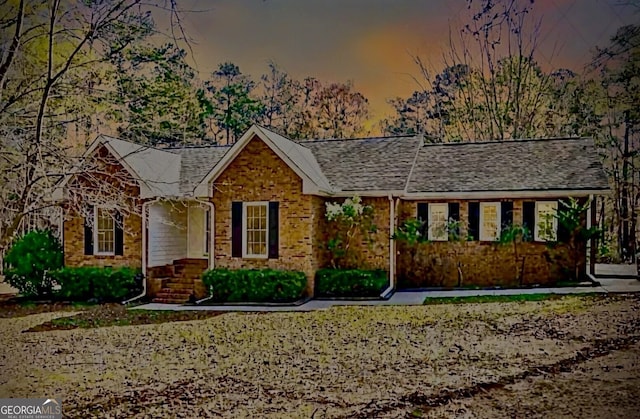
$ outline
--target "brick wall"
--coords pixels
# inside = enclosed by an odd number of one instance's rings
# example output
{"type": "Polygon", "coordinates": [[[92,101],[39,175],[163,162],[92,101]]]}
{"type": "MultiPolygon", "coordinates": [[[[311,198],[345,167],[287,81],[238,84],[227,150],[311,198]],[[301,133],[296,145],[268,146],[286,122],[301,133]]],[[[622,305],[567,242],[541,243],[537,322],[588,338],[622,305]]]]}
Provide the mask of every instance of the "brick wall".
{"type": "Polygon", "coordinates": [[[141,217],[136,214],[132,214],[128,215],[123,218],[124,226],[124,236],[123,255],[110,256],[84,255],[84,220],[81,215],[72,210],[66,210],[64,226],[64,258],[65,266],[96,266],[125,267],[140,268],[142,255],[142,234],[141,217]]]}
{"type": "Polygon", "coordinates": [[[308,293],[312,292],[316,264],[314,260],[314,249],[312,196],[302,194],[302,179],[263,142],[255,136],[215,181],[212,201],[215,206],[215,246],[214,251],[216,267],[239,268],[268,268],[304,271],[308,278],[308,293]],[[231,256],[231,207],[233,201],[279,201],[279,259],[247,259],[231,256]]]}
{"type": "MultiPolygon", "coordinates": [[[[378,269],[389,270],[389,239],[390,235],[389,224],[389,201],[387,197],[381,198],[375,198],[363,197],[362,201],[363,205],[370,205],[373,209],[373,223],[378,231],[370,236],[372,240],[358,231],[351,243],[350,247],[353,251],[353,259],[348,262],[349,267],[364,269],[378,269]]],[[[330,267],[331,256],[326,246],[330,238],[335,236],[336,224],[328,221],[324,215],[326,209],[325,202],[333,202],[342,203],[344,199],[325,198],[319,200],[317,211],[321,213],[318,218],[318,223],[315,233],[315,239],[318,244],[317,249],[318,268],[330,267]]]]}
{"type": "MultiPolygon", "coordinates": [[[[462,241],[458,242],[442,242],[422,243],[413,249],[402,243],[397,243],[397,266],[398,284],[399,288],[424,287],[450,287],[470,285],[485,286],[497,285],[506,286],[519,285],[516,273],[516,264],[513,245],[476,241],[462,241]]],[[[518,271],[522,285],[545,284],[568,279],[572,270],[567,250],[562,244],[552,247],[540,242],[518,243],[518,271]]],[[[399,223],[411,218],[417,218],[417,201],[402,201],[399,210],[399,223]]],[[[468,218],[468,201],[428,201],[432,202],[456,202],[460,204],[461,237],[466,237],[468,218]]],[[[523,200],[513,200],[513,224],[522,224],[522,216],[523,200]]],[[[586,255],[580,262],[580,270],[584,275],[586,255]]]]}
{"type": "Polygon", "coordinates": [[[64,228],[64,258],[65,266],[72,266],[125,267],[140,268],[142,251],[141,202],[139,198],[139,189],[136,182],[122,166],[116,162],[104,146],[96,150],[96,160],[92,161],[100,168],[97,172],[83,176],[78,176],[70,181],[68,187],[68,192],[74,196],[74,205],[66,204],[64,210],[65,215],[64,228]],[[84,255],[84,217],[76,210],[83,205],[98,202],[104,202],[104,197],[100,196],[92,199],[91,194],[99,195],[106,190],[119,206],[129,205],[130,213],[123,216],[123,255],[109,256],[84,255]]]}

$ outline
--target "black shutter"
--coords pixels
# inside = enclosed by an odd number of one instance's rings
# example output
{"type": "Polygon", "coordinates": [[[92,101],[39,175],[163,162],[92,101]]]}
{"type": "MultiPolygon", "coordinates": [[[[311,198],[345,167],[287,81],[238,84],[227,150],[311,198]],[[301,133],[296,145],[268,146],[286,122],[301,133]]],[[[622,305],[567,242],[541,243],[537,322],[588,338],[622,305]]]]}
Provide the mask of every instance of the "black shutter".
{"type": "Polygon", "coordinates": [[[114,237],[115,255],[123,255],[123,243],[124,239],[123,230],[124,225],[123,221],[123,217],[120,212],[116,212],[114,217],[115,225],[114,237]]]}
{"type": "Polygon", "coordinates": [[[456,223],[456,227],[453,231],[448,232],[453,235],[457,238],[460,234],[459,224],[460,218],[460,207],[459,203],[452,202],[448,204],[448,216],[449,220],[456,223]]]}
{"type": "MultiPolygon", "coordinates": [[[[570,239],[571,232],[567,229],[560,223],[559,219],[556,219],[557,223],[557,241],[563,243],[568,243],[570,239]]],[[[565,211],[567,207],[566,205],[566,201],[562,199],[558,199],[557,208],[558,213],[561,211],[565,211]]]]}
{"type": "Polygon", "coordinates": [[[92,220],[94,212],[93,206],[87,206],[85,212],[86,210],[86,215],[84,219],[84,255],[94,255],[93,230],[92,226],[96,221],[92,220]]]}
{"type": "Polygon", "coordinates": [[[510,226],[513,222],[513,201],[505,201],[501,203],[501,224],[503,228],[510,226]]]}
{"type": "Polygon", "coordinates": [[[232,202],[231,216],[232,230],[232,257],[242,257],[242,220],[243,206],[242,202],[232,202]]]}
{"type": "Polygon", "coordinates": [[[468,202],[468,215],[469,221],[468,235],[470,239],[475,241],[479,240],[480,224],[480,202],[468,202]]]}
{"type": "Polygon", "coordinates": [[[273,259],[277,259],[279,256],[279,202],[269,202],[268,213],[269,222],[268,231],[268,258],[273,259]]]}
{"type": "Polygon", "coordinates": [[[527,241],[533,241],[535,232],[535,202],[531,201],[524,201],[523,204],[523,226],[529,230],[529,234],[526,238],[527,241]]]}
{"type": "Polygon", "coordinates": [[[420,232],[423,238],[427,239],[428,229],[428,203],[417,203],[417,216],[418,220],[422,222],[422,225],[420,229],[420,232]]]}

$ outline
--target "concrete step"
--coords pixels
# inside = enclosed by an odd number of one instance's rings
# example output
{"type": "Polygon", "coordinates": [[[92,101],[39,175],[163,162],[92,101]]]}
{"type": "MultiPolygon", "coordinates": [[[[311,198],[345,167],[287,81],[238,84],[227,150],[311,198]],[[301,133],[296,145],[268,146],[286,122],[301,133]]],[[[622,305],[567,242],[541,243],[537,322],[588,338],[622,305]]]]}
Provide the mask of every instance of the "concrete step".
{"type": "Polygon", "coordinates": [[[174,283],[187,284],[191,284],[191,286],[194,282],[194,279],[192,278],[172,277],[167,280],[167,283],[174,283]]]}
{"type": "Polygon", "coordinates": [[[162,288],[158,294],[158,295],[162,294],[175,295],[189,295],[193,292],[192,288],[184,289],[178,289],[170,288],[166,287],[168,288],[162,288]]]}
{"type": "Polygon", "coordinates": [[[178,282],[168,281],[163,288],[167,288],[175,290],[191,290],[195,287],[193,282],[188,283],[178,282]]]}
{"type": "Polygon", "coordinates": [[[154,304],[155,303],[170,304],[183,304],[187,302],[188,302],[188,298],[184,299],[180,298],[173,298],[157,297],[153,299],[154,304]]]}

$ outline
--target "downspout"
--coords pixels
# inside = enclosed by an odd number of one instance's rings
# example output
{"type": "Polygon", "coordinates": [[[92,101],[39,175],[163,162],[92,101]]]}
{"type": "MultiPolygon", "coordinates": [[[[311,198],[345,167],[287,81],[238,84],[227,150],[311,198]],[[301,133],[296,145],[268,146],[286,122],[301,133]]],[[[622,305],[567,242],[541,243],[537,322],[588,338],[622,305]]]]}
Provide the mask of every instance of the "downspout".
{"type": "MultiPolygon", "coordinates": [[[[215,219],[215,207],[213,203],[209,201],[203,201],[197,198],[196,201],[206,205],[209,207],[209,216],[210,234],[210,238],[208,260],[208,269],[213,269],[215,266],[214,260],[215,260],[214,256],[215,234],[214,235],[215,229],[214,221],[215,219]]],[[[213,297],[210,295],[200,300],[196,300],[196,305],[206,301],[211,299],[213,297]]]]}
{"type": "Polygon", "coordinates": [[[390,194],[388,196],[390,208],[389,235],[389,287],[382,292],[380,296],[381,298],[386,299],[390,298],[395,288],[395,241],[393,237],[395,229],[395,208],[393,196],[390,194]]]}
{"type": "MultiPolygon", "coordinates": [[[[591,258],[593,253],[592,249],[594,241],[592,236],[589,240],[589,244],[586,247],[587,256],[586,254],[586,263],[588,264],[585,268],[586,276],[595,284],[599,284],[595,276],[595,272],[591,270],[592,264],[591,258]]],[[[593,200],[594,199],[593,195],[589,195],[589,206],[587,212],[587,229],[590,229],[592,227],[593,207],[594,209],[593,200]]]]}
{"type": "Polygon", "coordinates": [[[123,302],[122,304],[127,304],[142,298],[146,296],[147,290],[147,280],[146,276],[147,270],[147,209],[149,205],[155,203],[159,202],[161,198],[158,197],[150,201],[147,201],[142,204],[142,258],[142,264],[143,290],[139,295],[129,299],[123,302]]]}

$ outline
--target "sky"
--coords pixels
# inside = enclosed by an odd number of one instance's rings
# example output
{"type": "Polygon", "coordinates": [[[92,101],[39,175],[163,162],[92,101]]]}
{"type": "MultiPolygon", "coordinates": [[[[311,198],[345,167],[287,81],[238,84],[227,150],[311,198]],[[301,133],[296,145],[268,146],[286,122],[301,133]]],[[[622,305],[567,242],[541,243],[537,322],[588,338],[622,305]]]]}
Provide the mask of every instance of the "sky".
{"type": "MultiPolygon", "coordinates": [[[[222,62],[230,61],[238,65],[243,73],[251,75],[256,79],[267,70],[267,62],[272,61],[295,78],[315,77],[322,81],[353,81],[356,89],[369,99],[373,119],[379,119],[392,110],[386,103],[387,99],[397,96],[406,97],[418,88],[419,72],[413,57],[418,56],[434,70],[442,68],[442,56],[447,47],[450,28],[459,29],[467,12],[467,0],[178,0],[179,6],[185,11],[183,23],[193,49],[193,64],[204,78],[222,62]]],[[[533,7],[534,17],[542,19],[539,62],[546,68],[570,68],[579,73],[588,62],[596,45],[605,46],[618,27],[640,20],[640,9],[622,5],[626,0],[535,0],[533,7]]]]}

